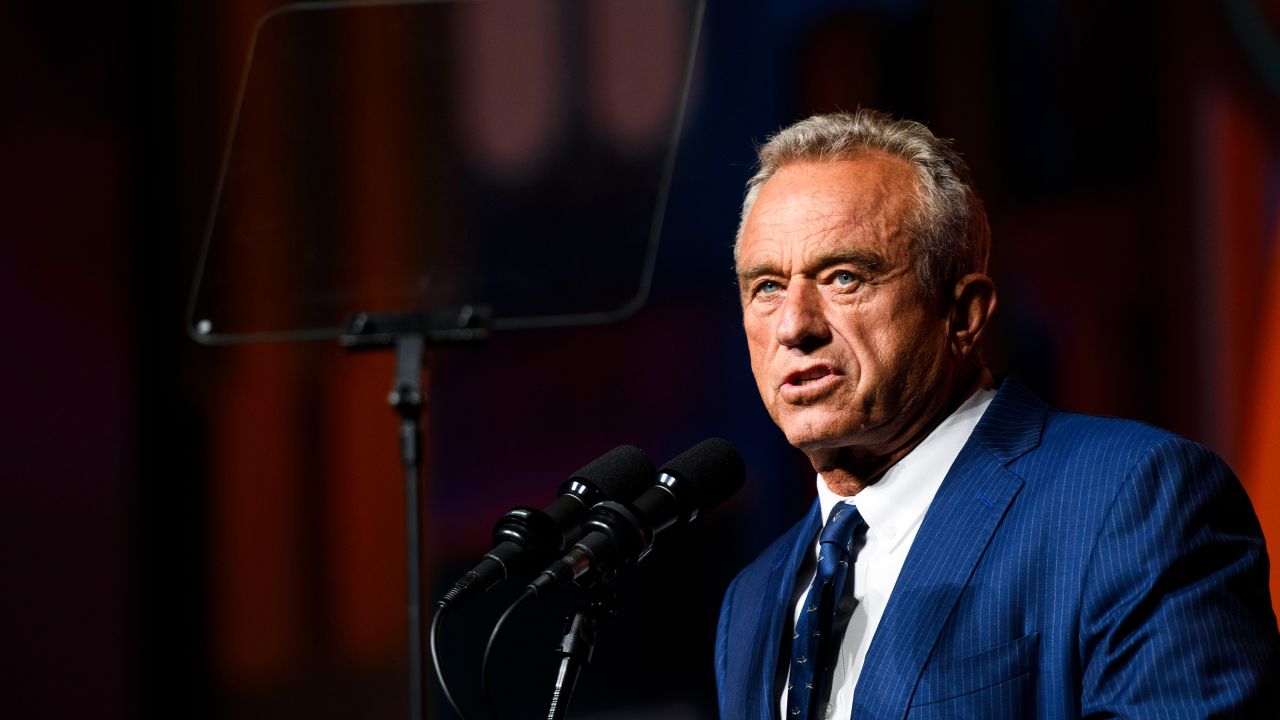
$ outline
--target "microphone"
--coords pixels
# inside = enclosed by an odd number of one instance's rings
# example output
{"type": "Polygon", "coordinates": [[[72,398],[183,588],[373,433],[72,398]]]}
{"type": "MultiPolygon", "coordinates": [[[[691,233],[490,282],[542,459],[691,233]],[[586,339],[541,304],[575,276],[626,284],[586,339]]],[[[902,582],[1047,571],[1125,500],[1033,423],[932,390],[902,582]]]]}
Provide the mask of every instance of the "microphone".
{"type": "Polygon", "coordinates": [[[527,591],[535,595],[578,579],[590,572],[600,576],[592,580],[608,581],[620,569],[639,562],[651,551],[655,535],[672,526],[687,524],[737,491],[744,482],[745,468],[742,458],[729,442],[720,438],[711,438],[696,445],[665,464],[659,471],[657,482],[642,493],[629,505],[610,500],[594,505],[584,524],[585,534],[569,552],[546,569],[529,584],[527,591]]]}
{"type": "Polygon", "coordinates": [[[489,590],[502,581],[536,563],[542,563],[565,549],[583,534],[582,521],[591,507],[603,501],[633,499],[650,482],[654,472],[652,463],[643,451],[632,445],[622,445],[611,450],[574,473],[559,489],[559,497],[543,510],[515,507],[500,519],[493,529],[494,547],[475,568],[465,574],[437,603],[438,607],[445,608],[463,599],[489,590]]]}

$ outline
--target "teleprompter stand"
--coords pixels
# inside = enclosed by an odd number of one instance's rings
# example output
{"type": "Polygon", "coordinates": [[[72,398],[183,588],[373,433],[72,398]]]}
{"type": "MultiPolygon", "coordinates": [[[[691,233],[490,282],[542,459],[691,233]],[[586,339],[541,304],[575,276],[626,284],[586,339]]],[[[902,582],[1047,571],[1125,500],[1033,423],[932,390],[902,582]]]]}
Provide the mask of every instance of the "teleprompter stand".
{"type": "Polygon", "coordinates": [[[400,416],[400,451],[404,474],[408,588],[409,720],[423,720],[423,644],[422,621],[420,519],[421,474],[420,470],[422,445],[421,416],[425,402],[423,389],[424,353],[427,346],[472,346],[482,344],[489,337],[491,317],[488,307],[468,305],[456,309],[411,311],[378,314],[358,313],[352,316],[340,338],[340,345],[352,351],[376,350],[394,348],[396,353],[396,371],[388,401],[400,416]]]}

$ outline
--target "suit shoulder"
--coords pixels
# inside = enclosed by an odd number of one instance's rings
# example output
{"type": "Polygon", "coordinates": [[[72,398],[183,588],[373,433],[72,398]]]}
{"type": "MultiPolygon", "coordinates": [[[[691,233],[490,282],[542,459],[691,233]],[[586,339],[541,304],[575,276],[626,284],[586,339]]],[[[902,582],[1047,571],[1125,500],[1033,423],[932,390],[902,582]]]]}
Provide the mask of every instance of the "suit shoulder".
{"type": "Polygon", "coordinates": [[[1050,410],[1047,414],[1046,435],[1073,435],[1085,438],[1113,437],[1123,443],[1156,444],[1169,440],[1186,440],[1171,432],[1138,420],[1057,410],[1050,410]]]}
{"type": "Polygon", "coordinates": [[[1205,446],[1166,430],[1140,421],[1051,410],[1047,416],[1041,443],[1042,449],[1060,455],[1063,461],[1079,461],[1123,471],[1155,456],[1171,453],[1186,458],[1209,458],[1220,463],[1216,455],[1205,446]]]}

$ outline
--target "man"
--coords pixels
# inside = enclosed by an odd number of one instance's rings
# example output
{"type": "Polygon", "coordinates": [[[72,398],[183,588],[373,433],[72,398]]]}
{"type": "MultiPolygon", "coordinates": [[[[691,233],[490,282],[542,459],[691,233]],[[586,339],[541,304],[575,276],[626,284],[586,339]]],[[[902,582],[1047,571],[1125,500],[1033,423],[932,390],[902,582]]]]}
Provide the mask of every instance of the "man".
{"type": "Polygon", "coordinates": [[[716,664],[722,718],[1250,717],[1278,712],[1267,703],[1276,683],[1280,643],[1267,589],[1268,562],[1260,529],[1246,496],[1226,466],[1204,447],[1140,423],[1053,412],[1013,379],[997,385],[981,360],[979,346],[996,304],[996,286],[986,274],[989,236],[985,215],[960,157],[922,125],[865,111],[809,118],[778,133],[760,150],[760,168],[748,184],[735,251],[746,335],[758,389],[772,418],[817,471],[818,499],[810,513],[743,571],[726,591],[718,630],[716,664]]]}

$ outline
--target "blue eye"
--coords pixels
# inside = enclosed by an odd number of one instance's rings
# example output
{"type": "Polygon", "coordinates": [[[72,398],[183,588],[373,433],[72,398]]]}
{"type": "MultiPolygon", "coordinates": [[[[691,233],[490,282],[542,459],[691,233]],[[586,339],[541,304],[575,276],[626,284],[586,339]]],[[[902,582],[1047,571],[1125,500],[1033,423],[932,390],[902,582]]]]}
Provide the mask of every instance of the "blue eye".
{"type": "Polygon", "coordinates": [[[858,277],[853,273],[849,271],[838,271],[834,276],[834,281],[837,285],[846,286],[853,285],[858,281],[858,277]]]}
{"type": "Polygon", "coordinates": [[[764,280],[757,286],[757,293],[762,294],[772,294],[782,288],[778,282],[771,280],[764,280]]]}

